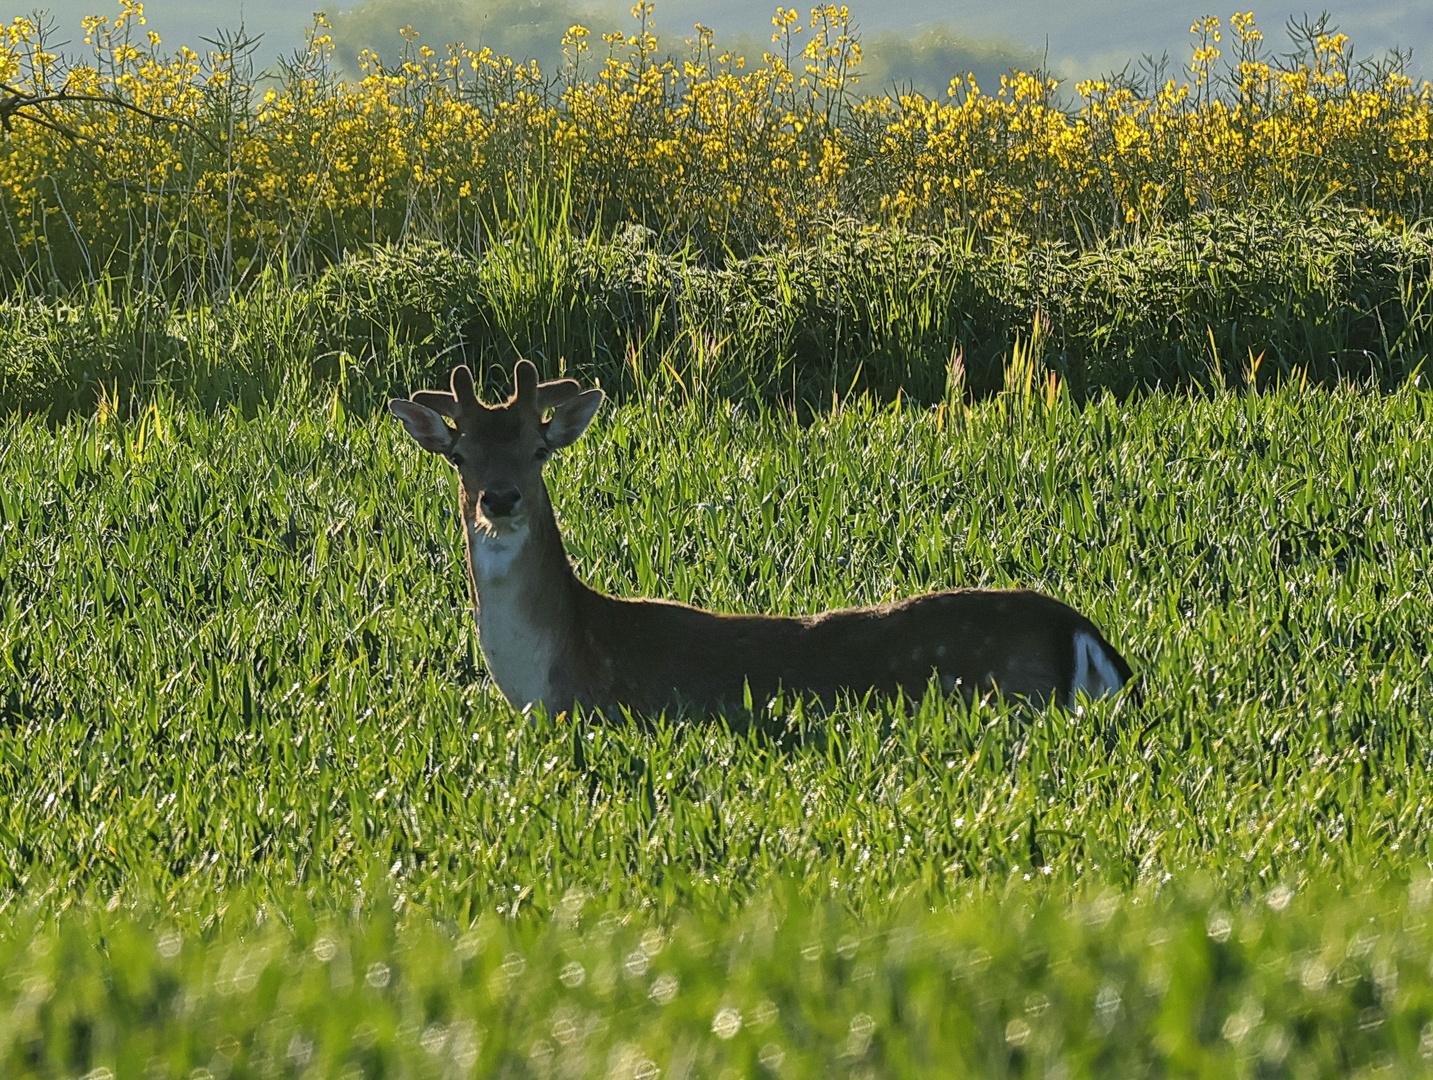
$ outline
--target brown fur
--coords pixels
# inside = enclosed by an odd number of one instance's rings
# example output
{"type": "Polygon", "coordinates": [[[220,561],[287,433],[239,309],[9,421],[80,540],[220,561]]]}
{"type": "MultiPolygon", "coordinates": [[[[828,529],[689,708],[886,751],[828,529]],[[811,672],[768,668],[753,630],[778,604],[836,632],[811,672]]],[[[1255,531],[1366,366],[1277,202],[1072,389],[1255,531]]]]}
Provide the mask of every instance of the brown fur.
{"type": "Polygon", "coordinates": [[[537,385],[535,368],[523,361],[514,374],[518,391],[506,405],[490,408],[475,401],[466,368],[454,372],[452,395],[426,391],[391,406],[421,445],[457,463],[473,600],[490,672],[514,706],[540,700],[549,708],[626,706],[645,713],[683,704],[700,710],[741,703],[747,693],[762,703],[782,688],[832,702],[843,692],[921,693],[934,677],[948,694],[958,687],[967,698],[996,691],[1041,702],[1070,700],[1077,634],[1092,637],[1124,683],[1131,669],[1087,618],[1053,598],[1030,591],[956,590],[803,617],[718,614],[671,601],[621,599],[599,593],[577,579],[567,557],[541,471],[542,457],[579,437],[602,399],[568,381],[537,385]],[[520,494],[516,512],[489,520],[483,494],[515,486],[520,494]],[[456,432],[441,422],[438,412],[459,420],[456,432]]]}

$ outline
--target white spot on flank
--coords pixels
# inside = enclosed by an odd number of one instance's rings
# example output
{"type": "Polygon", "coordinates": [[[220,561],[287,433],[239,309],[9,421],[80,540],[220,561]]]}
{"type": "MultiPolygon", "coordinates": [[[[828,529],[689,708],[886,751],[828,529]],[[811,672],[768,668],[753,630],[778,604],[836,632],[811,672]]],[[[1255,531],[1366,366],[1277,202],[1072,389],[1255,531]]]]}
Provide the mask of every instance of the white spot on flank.
{"type": "Polygon", "coordinates": [[[1119,690],[1123,685],[1123,680],[1108,654],[1095,637],[1081,629],[1073,636],[1074,660],[1074,671],[1069,695],[1072,702],[1080,692],[1092,700],[1107,696],[1119,690]]]}

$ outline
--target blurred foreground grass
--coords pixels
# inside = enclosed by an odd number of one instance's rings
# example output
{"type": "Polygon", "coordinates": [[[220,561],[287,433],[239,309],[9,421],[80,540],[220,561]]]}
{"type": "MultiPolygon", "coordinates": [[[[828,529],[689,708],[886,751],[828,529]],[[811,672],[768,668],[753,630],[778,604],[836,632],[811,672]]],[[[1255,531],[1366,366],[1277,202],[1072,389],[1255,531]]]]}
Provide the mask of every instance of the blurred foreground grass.
{"type": "Polygon", "coordinates": [[[324,912],[298,897],[279,909],[238,903],[219,932],[146,908],[89,909],[40,928],[19,921],[0,940],[0,1065],[7,1076],[284,1077],[568,1077],[877,1076],[1106,1077],[1423,1076],[1433,1049],[1427,878],[1410,888],[1318,889],[1297,896],[1285,885],[1232,901],[1198,879],[1162,891],[1084,890],[1069,896],[1020,884],[933,914],[912,903],[875,919],[855,920],[838,906],[767,896],[728,919],[687,912],[665,920],[568,894],[548,920],[483,918],[470,927],[405,907],[395,916],[384,893],[351,914],[324,912]]]}

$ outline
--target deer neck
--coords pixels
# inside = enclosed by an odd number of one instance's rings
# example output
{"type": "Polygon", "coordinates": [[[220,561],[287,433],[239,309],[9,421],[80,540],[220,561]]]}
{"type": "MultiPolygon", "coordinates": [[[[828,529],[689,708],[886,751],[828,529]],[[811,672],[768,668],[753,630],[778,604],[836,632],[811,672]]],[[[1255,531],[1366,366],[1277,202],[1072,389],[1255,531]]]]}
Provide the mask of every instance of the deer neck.
{"type": "Polygon", "coordinates": [[[497,534],[478,523],[475,506],[464,505],[465,533],[469,571],[481,647],[488,670],[509,703],[517,707],[544,701],[554,704],[555,675],[568,651],[575,581],[545,488],[541,506],[532,506],[522,527],[497,534]]]}

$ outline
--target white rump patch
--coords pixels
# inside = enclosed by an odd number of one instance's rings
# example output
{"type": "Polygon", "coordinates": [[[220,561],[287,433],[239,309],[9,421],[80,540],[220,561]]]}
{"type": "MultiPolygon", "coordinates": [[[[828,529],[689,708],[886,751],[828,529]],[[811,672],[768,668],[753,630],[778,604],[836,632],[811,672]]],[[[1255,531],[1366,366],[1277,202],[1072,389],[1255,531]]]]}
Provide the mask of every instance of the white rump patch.
{"type": "Polygon", "coordinates": [[[1074,655],[1074,671],[1069,694],[1071,704],[1081,692],[1089,699],[1093,700],[1108,696],[1118,691],[1125,684],[1117,668],[1102,645],[1092,634],[1082,630],[1076,632],[1073,639],[1074,655]]]}

